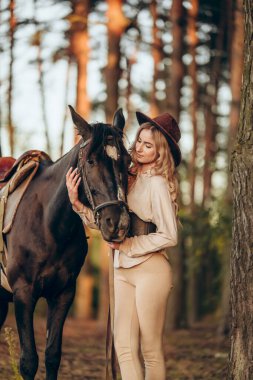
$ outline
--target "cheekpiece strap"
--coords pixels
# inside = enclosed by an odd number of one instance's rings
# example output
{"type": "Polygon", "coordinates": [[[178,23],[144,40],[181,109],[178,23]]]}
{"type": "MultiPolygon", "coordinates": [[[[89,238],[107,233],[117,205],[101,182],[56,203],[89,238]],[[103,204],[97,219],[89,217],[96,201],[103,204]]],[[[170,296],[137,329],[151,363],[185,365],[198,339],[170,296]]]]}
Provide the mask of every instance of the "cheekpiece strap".
{"type": "Polygon", "coordinates": [[[78,169],[80,173],[83,172],[82,180],[84,185],[85,193],[93,211],[95,222],[98,226],[99,222],[99,211],[105,207],[113,205],[125,206],[128,210],[128,206],[127,203],[123,200],[121,198],[120,194],[118,194],[118,199],[116,200],[104,202],[101,204],[97,206],[95,206],[93,199],[87,180],[87,178],[84,166],[83,167],[79,164],[82,163],[84,159],[84,148],[90,143],[91,139],[89,139],[81,143],[79,151],[78,160],[78,169]]]}

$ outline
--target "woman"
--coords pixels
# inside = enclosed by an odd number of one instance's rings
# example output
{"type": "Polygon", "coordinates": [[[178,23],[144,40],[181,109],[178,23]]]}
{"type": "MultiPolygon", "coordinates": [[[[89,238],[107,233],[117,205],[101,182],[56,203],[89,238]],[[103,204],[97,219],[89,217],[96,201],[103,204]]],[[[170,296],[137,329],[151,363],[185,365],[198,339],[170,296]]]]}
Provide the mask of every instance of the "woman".
{"type": "MultiPolygon", "coordinates": [[[[156,231],[145,235],[134,236],[127,238],[121,243],[108,243],[111,249],[115,249],[114,268],[115,311],[114,320],[114,334],[116,351],[123,380],[143,380],[162,380],[166,379],[164,356],[162,342],[167,300],[172,287],[172,270],[164,249],[177,244],[177,203],[178,185],[176,177],[175,168],[181,162],[181,155],[178,143],[180,136],[180,131],[176,122],[170,114],[165,113],[152,119],[142,113],[136,112],[137,118],[140,125],[133,145],[131,149],[132,163],[127,200],[130,211],[134,213],[145,222],[152,222],[156,227],[156,231]],[[145,367],[145,376],[143,373],[139,353],[140,343],[145,367]]],[[[77,191],[80,180],[77,173],[71,169],[67,175],[67,185],[71,202],[75,211],[79,213],[85,224],[92,226],[94,220],[91,210],[82,205],[77,196],[77,191]]]]}

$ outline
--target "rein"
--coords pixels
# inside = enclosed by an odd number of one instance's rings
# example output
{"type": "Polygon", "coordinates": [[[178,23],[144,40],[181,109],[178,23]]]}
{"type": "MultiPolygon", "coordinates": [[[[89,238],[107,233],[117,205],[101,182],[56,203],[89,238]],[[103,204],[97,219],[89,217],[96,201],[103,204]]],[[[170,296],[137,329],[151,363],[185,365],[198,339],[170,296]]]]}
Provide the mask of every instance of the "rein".
{"type": "Polygon", "coordinates": [[[85,149],[88,145],[90,143],[91,139],[87,139],[89,140],[84,141],[80,146],[78,157],[78,171],[83,174],[82,177],[83,182],[84,186],[85,194],[91,206],[94,216],[95,222],[97,226],[99,225],[99,221],[100,215],[99,211],[108,206],[115,205],[119,205],[119,206],[123,205],[128,209],[127,203],[121,198],[120,193],[119,191],[118,194],[118,198],[117,200],[107,201],[100,204],[96,206],[91,192],[88,184],[86,171],[84,165],[82,165],[85,155],[85,149]]]}

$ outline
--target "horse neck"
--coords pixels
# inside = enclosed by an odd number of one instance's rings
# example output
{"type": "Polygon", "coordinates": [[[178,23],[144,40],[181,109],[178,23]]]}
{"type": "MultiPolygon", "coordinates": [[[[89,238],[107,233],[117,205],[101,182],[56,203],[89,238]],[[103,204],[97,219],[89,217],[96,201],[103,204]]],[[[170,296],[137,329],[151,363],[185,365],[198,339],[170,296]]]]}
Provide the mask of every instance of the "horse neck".
{"type": "MultiPolygon", "coordinates": [[[[76,224],[75,221],[80,218],[76,218],[77,215],[73,212],[72,207],[70,202],[66,185],[66,174],[70,167],[76,168],[78,160],[79,144],[78,144],[70,150],[70,151],[57,161],[48,168],[46,169],[45,173],[47,181],[49,187],[48,196],[47,202],[49,219],[48,222],[52,229],[56,229],[64,235],[71,228],[76,224]]],[[[81,200],[82,202],[87,203],[87,200],[83,193],[81,200]]]]}

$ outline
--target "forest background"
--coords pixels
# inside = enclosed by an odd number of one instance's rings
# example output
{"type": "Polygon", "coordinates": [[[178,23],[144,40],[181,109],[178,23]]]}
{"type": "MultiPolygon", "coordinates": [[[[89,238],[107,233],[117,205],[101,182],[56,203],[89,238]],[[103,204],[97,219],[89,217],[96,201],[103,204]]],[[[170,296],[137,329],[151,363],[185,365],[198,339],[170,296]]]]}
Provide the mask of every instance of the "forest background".
{"type": "MultiPolygon", "coordinates": [[[[28,0],[1,0],[0,5],[0,101],[1,156],[18,155],[29,149],[42,149],[57,159],[70,149],[77,140],[66,104],[72,104],[87,121],[111,121],[115,110],[122,106],[127,121],[126,146],[131,142],[137,127],[135,111],[139,110],[153,117],[167,110],[178,120],[182,132],[181,145],[183,161],[178,171],[180,179],[180,217],[182,225],[178,247],[170,251],[169,255],[174,271],[174,287],[169,301],[166,325],[167,329],[187,328],[208,315],[215,317],[218,333],[222,335],[229,332],[230,309],[229,304],[229,261],[231,246],[232,193],[229,172],[229,162],[239,118],[240,97],[243,63],[243,35],[244,25],[242,0],[172,0],[141,1],[129,0],[86,1],[28,0]]],[[[108,304],[108,253],[99,233],[89,230],[89,254],[79,278],[76,298],[71,313],[74,317],[89,319],[94,318],[105,324],[108,304]]],[[[43,302],[37,311],[44,314],[43,302]]]]}

